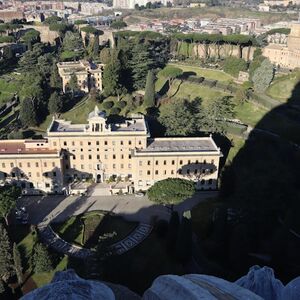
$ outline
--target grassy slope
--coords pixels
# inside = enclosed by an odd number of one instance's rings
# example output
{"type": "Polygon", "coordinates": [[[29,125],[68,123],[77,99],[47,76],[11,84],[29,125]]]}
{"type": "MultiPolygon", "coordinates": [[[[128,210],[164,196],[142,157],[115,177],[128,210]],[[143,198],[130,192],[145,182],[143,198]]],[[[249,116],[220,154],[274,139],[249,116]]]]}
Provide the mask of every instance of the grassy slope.
{"type": "MultiPolygon", "coordinates": [[[[274,80],[270,87],[267,89],[266,94],[271,97],[282,102],[286,102],[290,97],[291,96],[294,89],[299,82],[300,77],[299,76],[300,72],[293,72],[292,74],[284,76],[282,76],[274,80]]],[[[299,94],[300,90],[299,92],[299,86],[297,86],[297,90],[299,94]]]]}

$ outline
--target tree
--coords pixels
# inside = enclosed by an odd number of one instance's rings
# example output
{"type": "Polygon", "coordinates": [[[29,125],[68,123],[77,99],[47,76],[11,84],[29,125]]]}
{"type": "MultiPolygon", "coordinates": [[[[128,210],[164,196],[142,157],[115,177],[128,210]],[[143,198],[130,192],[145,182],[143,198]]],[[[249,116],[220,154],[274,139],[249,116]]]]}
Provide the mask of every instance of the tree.
{"type": "Polygon", "coordinates": [[[8,235],[6,230],[3,225],[3,224],[0,223],[0,238],[1,242],[0,253],[0,280],[7,282],[8,279],[14,274],[13,263],[13,259],[11,253],[11,247],[8,235]]]}
{"type": "Polygon", "coordinates": [[[40,42],[40,32],[34,29],[31,29],[25,33],[22,37],[22,40],[28,45],[28,49],[29,48],[34,44],[38,42],[40,42]],[[29,45],[30,43],[30,47],[29,45]]]}
{"type": "Polygon", "coordinates": [[[17,199],[20,195],[20,189],[14,186],[5,186],[0,188],[0,214],[5,220],[7,226],[8,224],[8,217],[12,209],[16,208],[16,203],[17,199]]]}
{"type": "Polygon", "coordinates": [[[192,226],[190,218],[188,218],[184,216],[182,219],[179,229],[178,236],[176,243],[176,249],[175,247],[176,256],[178,260],[184,263],[188,261],[191,258],[192,254],[192,226]]]}
{"type": "Polygon", "coordinates": [[[42,55],[43,51],[43,46],[40,44],[35,44],[33,47],[32,51],[26,51],[24,55],[21,58],[19,62],[19,66],[22,72],[26,73],[27,72],[31,72],[36,70],[37,68],[38,58],[42,55]]]}
{"type": "Polygon", "coordinates": [[[82,57],[84,52],[84,49],[82,39],[79,33],[75,32],[67,31],[64,38],[62,47],[63,51],[61,54],[61,58],[64,60],[74,60],[82,57]]]}
{"type": "Polygon", "coordinates": [[[23,280],[22,265],[22,263],[20,253],[17,247],[16,243],[14,243],[13,246],[13,257],[15,273],[17,277],[17,279],[19,284],[22,284],[23,280]]]}
{"type": "Polygon", "coordinates": [[[63,89],[62,88],[62,80],[60,76],[59,77],[58,69],[55,63],[52,64],[50,79],[50,84],[51,88],[59,90],[63,89]]]}
{"type": "Polygon", "coordinates": [[[103,48],[100,53],[100,61],[104,64],[108,64],[112,58],[111,54],[111,50],[108,48],[103,48]]]}
{"type": "Polygon", "coordinates": [[[171,205],[178,204],[189,198],[193,196],[195,192],[195,183],[189,180],[177,178],[169,178],[157,182],[148,189],[147,193],[149,200],[154,202],[158,204],[171,205]]]}
{"type": "Polygon", "coordinates": [[[153,107],[155,104],[155,76],[153,72],[153,70],[149,70],[147,75],[145,91],[144,102],[144,106],[148,108],[153,107]]]}
{"type": "Polygon", "coordinates": [[[234,77],[238,77],[240,71],[246,71],[247,69],[247,63],[244,59],[240,58],[233,57],[229,57],[225,59],[223,70],[227,73],[233,76],[234,77]]]}
{"type": "Polygon", "coordinates": [[[34,101],[31,99],[25,98],[21,103],[19,117],[23,127],[35,126],[37,123],[37,119],[36,110],[34,105],[34,101]]]}
{"type": "Polygon", "coordinates": [[[60,113],[63,107],[63,102],[61,97],[57,92],[53,92],[55,93],[52,93],[49,99],[48,105],[48,109],[50,114],[55,114],[60,113]]]}
{"type": "Polygon", "coordinates": [[[103,74],[103,78],[104,92],[106,96],[113,95],[118,95],[118,96],[123,92],[123,88],[120,82],[120,78],[121,66],[120,62],[116,56],[115,54],[114,54],[111,60],[106,66],[104,69],[103,74]]]}
{"type": "Polygon", "coordinates": [[[144,44],[137,44],[133,47],[132,52],[132,57],[130,61],[130,66],[132,75],[133,83],[133,87],[137,90],[141,90],[145,88],[147,74],[153,63],[153,61],[150,56],[150,54],[146,45],[144,44]]]}
{"type": "Polygon", "coordinates": [[[161,105],[160,110],[160,114],[158,119],[161,124],[166,128],[166,135],[177,135],[186,136],[194,134],[200,130],[203,123],[203,112],[201,108],[201,100],[197,98],[194,101],[190,101],[183,99],[173,99],[168,103],[161,105]]]}
{"type": "Polygon", "coordinates": [[[40,73],[43,77],[44,78],[48,78],[50,75],[52,70],[51,67],[53,64],[53,58],[52,54],[48,53],[46,53],[38,58],[38,63],[37,61],[38,69],[40,73]]]}
{"type": "Polygon", "coordinates": [[[94,36],[93,47],[93,57],[94,59],[98,58],[99,52],[99,34],[97,34],[94,36]]]}
{"type": "Polygon", "coordinates": [[[182,69],[175,67],[171,66],[167,66],[159,72],[159,75],[167,79],[169,84],[169,90],[171,90],[172,85],[175,79],[181,75],[182,75],[183,72],[182,69]]]}
{"type": "Polygon", "coordinates": [[[33,72],[28,72],[24,78],[21,90],[21,93],[24,98],[37,99],[42,99],[43,97],[43,92],[42,83],[43,79],[40,75],[33,72]]]}
{"type": "Polygon", "coordinates": [[[252,80],[254,73],[256,70],[256,69],[260,67],[262,62],[266,59],[265,57],[261,55],[258,55],[254,57],[249,66],[249,76],[250,80],[252,80]]]}
{"type": "Polygon", "coordinates": [[[47,250],[42,244],[38,243],[39,244],[36,244],[34,248],[33,261],[34,271],[35,273],[48,272],[52,270],[52,263],[49,254],[47,250]]]}
{"type": "Polygon", "coordinates": [[[110,26],[111,28],[120,30],[121,29],[127,27],[127,23],[125,23],[125,22],[121,20],[117,20],[117,21],[112,22],[110,26]]]}
{"type": "Polygon", "coordinates": [[[272,63],[267,59],[265,59],[261,64],[261,66],[256,69],[253,75],[252,80],[254,85],[254,89],[259,92],[263,92],[268,88],[272,81],[274,77],[274,67],[272,63]]]}
{"type": "Polygon", "coordinates": [[[228,96],[226,96],[222,98],[217,98],[209,103],[206,114],[205,113],[204,123],[204,127],[209,131],[214,133],[218,133],[225,134],[226,132],[226,119],[230,119],[234,118],[235,114],[234,109],[234,105],[232,101],[232,97],[228,96]]]}
{"type": "Polygon", "coordinates": [[[67,84],[68,89],[71,90],[72,95],[74,96],[75,92],[78,92],[80,89],[78,84],[78,80],[76,75],[74,72],[71,76],[71,77],[68,83],[67,84]]]}

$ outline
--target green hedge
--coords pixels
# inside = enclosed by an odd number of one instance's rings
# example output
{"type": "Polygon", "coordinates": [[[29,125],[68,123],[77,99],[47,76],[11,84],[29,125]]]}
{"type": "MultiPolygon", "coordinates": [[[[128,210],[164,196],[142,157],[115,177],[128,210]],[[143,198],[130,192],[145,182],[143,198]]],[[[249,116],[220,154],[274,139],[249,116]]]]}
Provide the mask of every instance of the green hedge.
{"type": "Polygon", "coordinates": [[[248,126],[247,125],[241,124],[230,122],[226,122],[226,129],[227,133],[236,135],[243,136],[243,135],[247,129],[248,126]]]}
{"type": "Polygon", "coordinates": [[[252,91],[249,91],[249,95],[250,99],[248,100],[253,101],[267,108],[272,109],[280,104],[280,103],[268,97],[260,95],[257,94],[252,91]]]}

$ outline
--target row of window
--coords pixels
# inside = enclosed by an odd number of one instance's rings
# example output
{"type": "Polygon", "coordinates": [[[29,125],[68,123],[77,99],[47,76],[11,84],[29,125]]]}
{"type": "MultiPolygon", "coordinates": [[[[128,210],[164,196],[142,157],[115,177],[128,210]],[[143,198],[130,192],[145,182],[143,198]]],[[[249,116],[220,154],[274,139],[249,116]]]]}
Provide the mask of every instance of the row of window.
{"type": "MultiPolygon", "coordinates": [[[[2,163],[2,168],[6,168],[6,166],[10,166],[12,168],[17,167],[21,168],[23,167],[23,163],[21,162],[17,163],[19,164],[15,164],[12,162],[8,164],[4,163],[2,163]]],[[[27,166],[28,168],[32,167],[36,166],[34,167],[38,167],[40,166],[39,162],[31,163],[32,162],[28,162],[25,164],[24,162],[24,166],[27,166]]],[[[44,167],[48,167],[48,163],[47,162],[43,162],[43,165],[44,167]]],[[[55,162],[50,163],[52,164],[49,163],[49,165],[53,166],[51,167],[55,167],[56,166],[55,162]]]]}
{"type": "MultiPolygon", "coordinates": [[[[202,185],[207,185],[205,184],[210,185],[214,184],[213,183],[213,180],[212,179],[206,180],[204,180],[204,179],[200,181],[201,186],[202,185]]],[[[138,186],[143,186],[143,181],[141,180],[138,181],[138,186]]],[[[147,181],[145,182],[147,186],[151,186],[152,185],[151,181],[147,181]]]]}
{"type": "MultiPolygon", "coordinates": [[[[192,164],[190,163],[197,164],[201,163],[203,164],[207,164],[207,162],[205,159],[203,162],[199,162],[197,159],[195,162],[191,162],[191,160],[189,160],[188,159],[187,164],[192,164]]],[[[148,166],[151,165],[151,160],[148,160],[147,163],[148,166]]],[[[143,161],[139,161],[139,166],[142,166],[143,165],[143,161]]],[[[155,162],[155,165],[159,165],[159,161],[157,159],[155,162]]],[[[167,160],[164,160],[163,163],[163,165],[167,165],[167,160]]],[[[175,160],[172,160],[171,163],[171,165],[175,165],[175,160]]],[[[183,165],[183,160],[180,160],[179,163],[179,165],[183,165]]],[[[213,164],[214,164],[214,160],[212,159],[210,163],[213,164]]]]}
{"type": "MultiPolygon", "coordinates": [[[[67,142],[69,141],[64,141],[63,144],[65,146],[75,146],[75,141],[67,142]]],[[[111,144],[112,146],[116,146],[117,144],[121,145],[122,146],[126,144],[125,142],[121,140],[119,143],[115,142],[117,141],[112,141],[111,144]]],[[[98,146],[100,145],[100,141],[95,141],[97,142],[93,143],[90,141],[89,140],[86,144],[89,146],[95,145],[98,146]]],[[[132,141],[131,140],[127,140],[129,141],[126,141],[128,145],[132,145],[132,141]]],[[[104,141],[103,145],[107,146],[108,145],[108,141],[104,141]]],[[[138,142],[138,145],[142,145],[142,141],[140,139],[138,142]]],[[[53,144],[53,146],[57,147],[57,142],[54,141],[53,144]]],[[[79,141],[79,145],[82,146],[83,146],[83,141],[79,141]]]]}
{"type": "MultiPolygon", "coordinates": [[[[91,160],[96,157],[94,156],[90,154],[87,156],[89,160],[91,160]]],[[[102,159],[101,158],[101,157],[98,153],[96,156],[97,161],[98,160],[102,159]]],[[[85,156],[84,155],[80,155],[80,160],[84,160],[85,158],[85,156]]],[[[109,159],[109,155],[105,154],[104,157],[105,160],[109,159]]],[[[114,154],[112,155],[112,159],[116,159],[118,155],[114,154]]],[[[125,157],[124,153],[123,155],[122,153],[120,156],[121,159],[124,159],[125,157]]],[[[127,157],[127,155],[125,156],[129,159],[133,158],[132,157],[130,153],[127,157]]],[[[76,157],[74,154],[73,157],[72,155],[74,161],[75,159],[76,161],[76,157]]],[[[67,157],[66,158],[67,160],[67,157]]]]}
{"type": "MultiPolygon", "coordinates": [[[[91,170],[93,169],[93,165],[89,164],[87,169],[86,166],[87,165],[81,164],[80,167],[81,170],[91,170]]],[[[127,166],[128,169],[131,169],[132,168],[132,164],[120,164],[120,169],[123,169],[127,166]]],[[[115,169],[117,169],[117,164],[112,164],[112,168],[115,169]]],[[[74,164],[72,168],[76,170],[78,168],[77,165],[74,164]]],[[[105,164],[103,164],[103,168],[104,170],[107,169],[107,165],[105,164]]],[[[98,171],[100,168],[101,167],[97,167],[98,171]]]]}
{"type": "MultiPolygon", "coordinates": [[[[192,171],[189,169],[187,169],[184,173],[181,168],[180,170],[179,168],[178,173],[179,175],[183,174],[183,173],[188,175],[193,174],[195,175],[200,174],[205,174],[206,172],[213,173],[213,169],[196,169],[192,171]]],[[[143,174],[143,170],[139,170],[139,176],[142,176],[143,174]]],[[[167,175],[167,170],[163,170],[165,171],[162,171],[162,175],[167,175]]],[[[155,170],[154,173],[155,175],[159,175],[159,170],[155,170]]],[[[170,170],[170,174],[173,175],[175,174],[175,170],[170,170]]],[[[149,170],[147,170],[146,174],[149,175],[151,175],[151,171],[149,170]]]]}
{"type": "MultiPolygon", "coordinates": [[[[18,176],[21,178],[23,178],[27,176],[30,177],[32,177],[32,172],[28,172],[26,176],[23,172],[11,172],[11,177],[14,178],[18,176]]],[[[56,172],[46,172],[45,175],[45,177],[47,177],[51,176],[56,177],[56,172]]],[[[40,172],[36,172],[36,177],[40,177],[40,172]]],[[[4,177],[8,177],[7,176],[4,172],[4,177]]]]}

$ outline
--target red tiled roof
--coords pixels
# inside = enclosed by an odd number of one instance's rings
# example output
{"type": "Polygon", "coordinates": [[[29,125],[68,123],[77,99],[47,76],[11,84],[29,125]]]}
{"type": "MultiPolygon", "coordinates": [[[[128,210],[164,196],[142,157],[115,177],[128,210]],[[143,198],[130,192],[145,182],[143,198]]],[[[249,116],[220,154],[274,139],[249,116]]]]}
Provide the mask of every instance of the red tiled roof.
{"type": "Polygon", "coordinates": [[[25,144],[22,142],[1,142],[0,145],[0,155],[3,154],[53,154],[57,153],[57,150],[50,149],[45,147],[43,148],[25,148],[25,144]]]}

